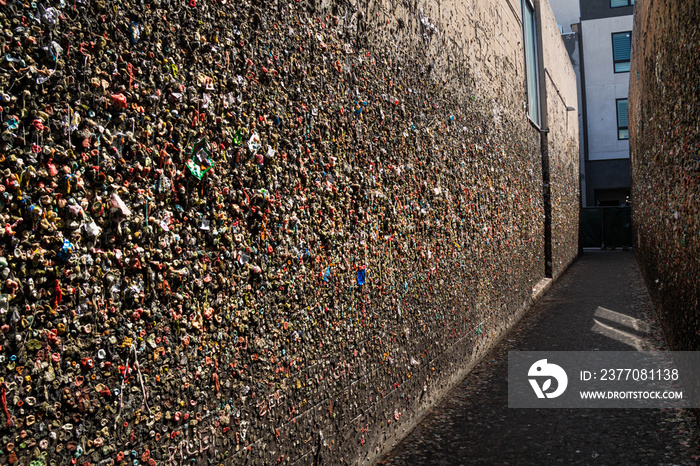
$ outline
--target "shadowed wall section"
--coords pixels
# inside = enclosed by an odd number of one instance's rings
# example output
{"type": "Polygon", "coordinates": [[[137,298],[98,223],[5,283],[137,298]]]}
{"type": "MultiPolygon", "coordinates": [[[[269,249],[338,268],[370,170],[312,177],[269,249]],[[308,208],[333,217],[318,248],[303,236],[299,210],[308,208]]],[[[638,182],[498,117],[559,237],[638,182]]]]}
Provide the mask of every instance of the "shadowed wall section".
{"type": "Polygon", "coordinates": [[[700,80],[697,71],[700,60],[700,34],[697,27],[700,16],[697,6],[689,2],[665,0],[639,2],[635,8],[632,63],[630,81],[629,118],[632,173],[634,234],[639,259],[652,294],[659,304],[658,309],[672,347],[676,350],[697,350],[700,346],[700,315],[698,311],[700,292],[699,276],[700,234],[698,209],[700,160],[698,153],[700,146],[698,123],[700,116],[700,80]]]}
{"type": "Polygon", "coordinates": [[[552,273],[555,278],[566,270],[578,253],[579,189],[579,158],[577,153],[579,149],[578,138],[579,131],[578,118],[576,78],[572,66],[562,63],[562,57],[568,54],[552,11],[547,2],[542,2],[539,9],[541,21],[543,47],[544,81],[546,88],[547,127],[551,129],[547,136],[547,146],[549,153],[550,187],[552,202],[552,273]]]}

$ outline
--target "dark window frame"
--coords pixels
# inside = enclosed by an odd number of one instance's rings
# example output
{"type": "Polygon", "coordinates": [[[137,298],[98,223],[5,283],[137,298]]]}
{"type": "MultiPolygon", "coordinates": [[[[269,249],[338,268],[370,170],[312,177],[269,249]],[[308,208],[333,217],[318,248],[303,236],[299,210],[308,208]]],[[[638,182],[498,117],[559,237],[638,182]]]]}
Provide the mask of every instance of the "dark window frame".
{"type": "Polygon", "coordinates": [[[629,69],[625,70],[617,71],[617,65],[626,63],[631,64],[631,52],[632,30],[628,31],[622,31],[611,33],[612,54],[613,62],[613,70],[615,74],[622,73],[629,73],[629,69]],[[616,59],[615,54],[615,36],[625,35],[623,34],[629,34],[630,44],[630,54],[629,58],[625,59],[616,59]]]}
{"type": "Polygon", "coordinates": [[[610,3],[610,8],[620,8],[634,6],[634,0],[626,0],[626,4],[620,5],[613,5],[613,0],[611,0],[610,3]]]}
{"type": "MultiPolygon", "coordinates": [[[[629,140],[629,121],[627,126],[620,126],[620,115],[619,108],[620,110],[619,103],[620,101],[624,101],[628,102],[628,98],[619,98],[615,100],[616,104],[616,113],[617,135],[617,140],[629,140]],[[620,137],[620,130],[627,130],[627,137],[620,137]]],[[[627,108],[627,112],[626,119],[629,120],[629,113],[627,108]]]]}
{"type": "Polygon", "coordinates": [[[523,20],[523,32],[525,60],[526,98],[526,113],[528,118],[536,127],[540,128],[542,121],[542,111],[540,99],[541,95],[539,70],[539,49],[537,29],[537,10],[533,0],[522,0],[521,4],[523,20]],[[531,13],[532,25],[531,23],[533,44],[529,44],[526,29],[526,23],[527,19],[525,12],[526,7],[531,13]],[[532,46],[532,65],[535,74],[531,77],[534,79],[534,97],[531,92],[530,87],[531,71],[528,65],[528,47],[532,46]],[[536,108],[532,109],[531,101],[536,108]]]}

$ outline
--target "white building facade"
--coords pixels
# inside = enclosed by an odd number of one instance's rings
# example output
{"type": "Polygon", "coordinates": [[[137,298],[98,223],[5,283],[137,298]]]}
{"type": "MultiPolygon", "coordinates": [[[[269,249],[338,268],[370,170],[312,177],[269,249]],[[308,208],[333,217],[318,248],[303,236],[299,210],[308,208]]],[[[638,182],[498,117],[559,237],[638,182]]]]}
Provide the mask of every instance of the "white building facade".
{"type": "Polygon", "coordinates": [[[629,134],[627,127],[627,102],[630,74],[631,39],[633,20],[634,0],[583,0],[549,0],[562,31],[565,42],[576,43],[568,47],[574,68],[578,70],[580,90],[581,143],[582,163],[582,206],[619,206],[629,202],[630,186],[629,134]]]}

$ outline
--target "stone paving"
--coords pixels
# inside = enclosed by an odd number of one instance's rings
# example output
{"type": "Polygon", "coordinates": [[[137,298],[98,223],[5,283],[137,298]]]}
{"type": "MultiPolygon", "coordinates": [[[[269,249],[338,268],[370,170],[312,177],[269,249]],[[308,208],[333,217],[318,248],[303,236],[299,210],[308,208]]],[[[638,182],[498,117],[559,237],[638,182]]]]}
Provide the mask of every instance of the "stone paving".
{"type": "Polygon", "coordinates": [[[665,350],[667,343],[632,252],[614,251],[610,252],[586,252],[475,369],[442,400],[379,464],[394,465],[533,465],[556,464],[618,465],[697,465],[700,460],[700,437],[697,422],[689,410],[671,409],[511,409],[507,408],[507,351],[582,351],[665,350]],[[595,320],[594,313],[601,308],[618,313],[624,321],[634,323],[633,328],[602,326],[595,320]]]}

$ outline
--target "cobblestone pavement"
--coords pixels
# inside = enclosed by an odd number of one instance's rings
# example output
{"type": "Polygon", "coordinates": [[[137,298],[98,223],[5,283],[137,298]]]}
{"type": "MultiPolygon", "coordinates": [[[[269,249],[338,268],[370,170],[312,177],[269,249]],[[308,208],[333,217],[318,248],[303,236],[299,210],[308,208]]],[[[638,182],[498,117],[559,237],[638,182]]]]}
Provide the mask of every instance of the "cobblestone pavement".
{"type": "Polygon", "coordinates": [[[600,252],[585,253],[476,368],[447,395],[379,464],[396,465],[534,465],[557,464],[614,465],[697,465],[700,458],[700,434],[691,411],[676,409],[508,409],[507,404],[507,351],[664,350],[666,345],[662,330],[632,252],[600,252]],[[618,332],[598,326],[592,318],[598,306],[637,319],[635,332],[618,332]]]}

